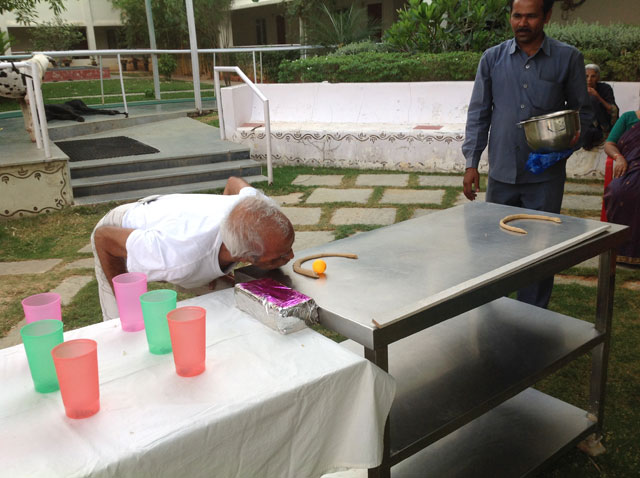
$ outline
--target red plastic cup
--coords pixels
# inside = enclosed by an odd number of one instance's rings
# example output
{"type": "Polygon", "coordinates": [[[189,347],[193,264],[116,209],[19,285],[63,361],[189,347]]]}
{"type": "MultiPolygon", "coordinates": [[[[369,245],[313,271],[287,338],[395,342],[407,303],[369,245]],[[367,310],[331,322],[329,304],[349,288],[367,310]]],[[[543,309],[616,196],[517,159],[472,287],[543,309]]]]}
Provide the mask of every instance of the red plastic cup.
{"type": "Polygon", "coordinates": [[[143,294],[147,292],[147,282],[146,275],[142,273],[133,272],[121,274],[113,278],[114,291],[118,308],[121,324],[124,331],[132,332],[144,329],[144,322],[143,315],[139,298],[143,294]]]}
{"type": "Polygon", "coordinates": [[[167,314],[167,316],[176,372],[179,376],[189,377],[198,375],[205,371],[206,347],[206,311],[204,308],[195,306],[186,306],[175,309],[167,314]]]}
{"type": "Polygon", "coordinates": [[[48,292],[30,296],[22,300],[23,311],[25,315],[26,323],[31,323],[39,320],[46,319],[62,320],[61,311],[61,298],[59,294],[52,292],[48,292]]]}
{"type": "Polygon", "coordinates": [[[62,398],[66,414],[70,418],[77,419],[90,417],[98,412],[100,408],[97,354],[97,342],[90,339],[75,339],[63,343],[53,348],[51,352],[56,370],[62,398]]]}

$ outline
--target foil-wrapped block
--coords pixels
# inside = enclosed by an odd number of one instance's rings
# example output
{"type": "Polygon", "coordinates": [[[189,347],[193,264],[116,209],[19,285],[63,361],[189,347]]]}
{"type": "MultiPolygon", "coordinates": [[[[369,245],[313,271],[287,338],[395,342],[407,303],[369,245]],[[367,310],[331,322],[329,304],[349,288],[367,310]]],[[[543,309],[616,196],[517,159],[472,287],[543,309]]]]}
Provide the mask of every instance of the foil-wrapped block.
{"type": "Polygon", "coordinates": [[[318,316],[317,305],[313,299],[270,278],[264,278],[235,285],[234,294],[237,307],[260,321],[272,329],[284,334],[288,334],[300,330],[306,326],[318,322],[318,316]]]}

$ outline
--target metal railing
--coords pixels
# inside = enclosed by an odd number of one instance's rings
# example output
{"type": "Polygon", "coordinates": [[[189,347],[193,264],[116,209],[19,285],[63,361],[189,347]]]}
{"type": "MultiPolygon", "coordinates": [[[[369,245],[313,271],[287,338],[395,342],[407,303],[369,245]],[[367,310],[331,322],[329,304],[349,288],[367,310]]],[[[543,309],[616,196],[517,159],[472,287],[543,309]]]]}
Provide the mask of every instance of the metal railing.
{"type": "Polygon", "coordinates": [[[44,149],[46,159],[51,158],[50,146],[46,116],[42,94],[41,85],[41,80],[43,73],[40,69],[40,65],[35,61],[27,61],[25,62],[0,62],[0,69],[11,69],[16,68],[21,69],[25,69],[28,76],[24,77],[26,81],[27,93],[32,121],[32,125],[38,149],[44,149]]]}
{"type": "Polygon", "coordinates": [[[232,67],[214,67],[214,84],[216,95],[221,139],[226,140],[226,135],[222,111],[221,90],[219,76],[219,72],[225,72],[236,73],[251,89],[263,103],[267,152],[267,177],[269,186],[273,183],[271,140],[270,118],[269,107],[269,101],[257,87],[242,71],[238,66],[232,67]]]}

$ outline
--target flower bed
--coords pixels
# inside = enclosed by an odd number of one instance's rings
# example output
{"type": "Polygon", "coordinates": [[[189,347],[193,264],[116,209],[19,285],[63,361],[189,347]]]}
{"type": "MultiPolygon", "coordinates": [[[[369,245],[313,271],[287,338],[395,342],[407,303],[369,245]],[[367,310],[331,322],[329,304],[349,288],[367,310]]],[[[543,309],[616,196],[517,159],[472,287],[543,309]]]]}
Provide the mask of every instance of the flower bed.
{"type": "MultiPolygon", "coordinates": [[[[77,80],[81,80],[100,79],[100,71],[99,67],[87,66],[79,66],[77,67],[53,68],[47,69],[44,78],[44,82],[70,81],[77,80]]],[[[103,78],[107,79],[111,78],[110,73],[110,69],[107,67],[103,67],[103,78]]]]}

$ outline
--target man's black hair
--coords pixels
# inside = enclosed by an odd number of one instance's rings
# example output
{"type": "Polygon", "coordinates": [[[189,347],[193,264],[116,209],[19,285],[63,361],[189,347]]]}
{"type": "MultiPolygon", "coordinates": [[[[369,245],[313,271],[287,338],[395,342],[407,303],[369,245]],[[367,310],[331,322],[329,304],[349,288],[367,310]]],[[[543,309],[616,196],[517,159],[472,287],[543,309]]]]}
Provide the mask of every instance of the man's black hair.
{"type": "MultiPolygon", "coordinates": [[[[543,14],[545,15],[551,10],[555,0],[543,0],[543,14]]],[[[509,0],[509,7],[511,11],[513,7],[514,0],[509,0]]]]}

